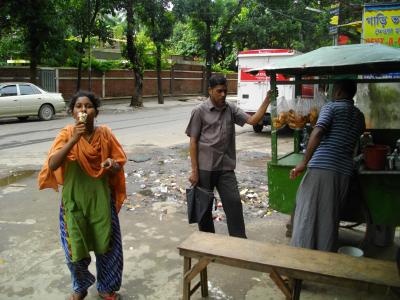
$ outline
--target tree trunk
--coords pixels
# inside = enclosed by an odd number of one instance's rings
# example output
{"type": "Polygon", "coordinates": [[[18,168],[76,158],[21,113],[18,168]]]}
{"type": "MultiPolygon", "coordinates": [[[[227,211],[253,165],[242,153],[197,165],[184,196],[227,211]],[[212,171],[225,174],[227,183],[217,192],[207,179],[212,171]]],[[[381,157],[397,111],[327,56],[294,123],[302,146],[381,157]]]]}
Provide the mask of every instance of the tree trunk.
{"type": "Polygon", "coordinates": [[[30,61],[30,82],[36,84],[37,82],[37,61],[35,56],[31,56],[30,61]]]}
{"type": "MultiPolygon", "coordinates": [[[[206,43],[205,47],[206,53],[206,84],[208,87],[208,81],[212,74],[212,68],[211,70],[212,64],[212,54],[211,35],[211,25],[210,21],[206,21],[206,37],[205,41],[206,43]]],[[[205,92],[205,96],[208,97],[208,91],[206,88],[205,92]]]]}
{"type": "Polygon", "coordinates": [[[132,95],[131,100],[130,106],[133,107],[141,107],[143,106],[142,91],[143,83],[143,79],[139,72],[134,72],[135,84],[134,95],[132,95]]]}
{"type": "Polygon", "coordinates": [[[29,28],[30,44],[29,52],[30,56],[30,82],[34,83],[35,85],[37,82],[37,67],[39,63],[39,51],[40,43],[38,39],[36,38],[37,34],[36,28],[29,28]]]}
{"type": "Polygon", "coordinates": [[[127,14],[127,30],[126,34],[127,38],[127,52],[128,58],[131,64],[132,70],[134,73],[135,82],[134,91],[134,95],[132,95],[131,100],[130,107],[143,107],[142,95],[143,77],[140,63],[135,43],[134,42],[134,23],[133,4],[133,0],[127,0],[125,9],[127,14]]]}
{"type": "Polygon", "coordinates": [[[160,104],[164,104],[163,91],[161,73],[161,46],[158,42],[156,45],[157,54],[156,52],[156,60],[157,78],[157,87],[158,103],[160,104]]]}
{"type": "Polygon", "coordinates": [[[76,91],[79,91],[81,88],[82,69],[82,57],[79,58],[79,59],[77,71],[77,78],[76,87],[76,91]]]}
{"type": "Polygon", "coordinates": [[[82,37],[81,42],[81,44],[79,50],[80,57],[79,58],[77,71],[77,75],[76,90],[77,91],[81,90],[82,72],[82,63],[84,52],[84,46],[86,38],[87,37],[82,37]]]}

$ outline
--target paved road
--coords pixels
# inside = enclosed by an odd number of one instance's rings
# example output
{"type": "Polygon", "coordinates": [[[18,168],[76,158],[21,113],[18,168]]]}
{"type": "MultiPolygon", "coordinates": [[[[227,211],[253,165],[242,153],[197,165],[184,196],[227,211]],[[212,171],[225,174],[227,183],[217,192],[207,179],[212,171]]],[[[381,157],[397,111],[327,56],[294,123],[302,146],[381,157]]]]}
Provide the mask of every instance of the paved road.
{"type": "MultiPolygon", "coordinates": [[[[199,102],[193,100],[180,104],[179,102],[174,106],[163,106],[159,107],[153,106],[132,110],[125,105],[108,105],[103,108],[98,118],[98,124],[105,124],[113,130],[117,137],[124,146],[127,152],[137,145],[144,145],[167,146],[187,141],[183,131],[193,106],[199,102]]],[[[2,170],[6,169],[10,170],[24,166],[36,168],[41,165],[51,144],[59,130],[72,121],[70,116],[56,118],[47,122],[31,119],[25,122],[20,122],[12,119],[0,120],[1,131],[0,132],[0,164],[2,170]]]]}
{"type": "MultiPolygon", "coordinates": [[[[167,147],[173,145],[187,143],[188,139],[184,133],[192,108],[200,102],[194,97],[184,102],[175,100],[168,101],[164,105],[160,105],[153,101],[144,102],[145,107],[133,110],[126,104],[109,104],[103,106],[97,119],[98,124],[105,124],[111,128],[128,153],[134,152],[135,148],[148,146],[167,147]]],[[[24,169],[35,170],[40,168],[53,141],[59,130],[72,121],[71,116],[58,116],[55,120],[44,122],[33,118],[23,123],[15,119],[0,119],[0,179],[9,173],[24,169]]],[[[250,125],[242,128],[237,126],[238,142],[239,147],[248,148],[253,150],[270,151],[270,140],[265,138],[269,134],[255,134],[250,125]]],[[[290,139],[281,140],[281,146],[279,150],[283,153],[287,153],[292,148],[290,139]]],[[[229,101],[236,101],[232,96],[229,101]]]]}

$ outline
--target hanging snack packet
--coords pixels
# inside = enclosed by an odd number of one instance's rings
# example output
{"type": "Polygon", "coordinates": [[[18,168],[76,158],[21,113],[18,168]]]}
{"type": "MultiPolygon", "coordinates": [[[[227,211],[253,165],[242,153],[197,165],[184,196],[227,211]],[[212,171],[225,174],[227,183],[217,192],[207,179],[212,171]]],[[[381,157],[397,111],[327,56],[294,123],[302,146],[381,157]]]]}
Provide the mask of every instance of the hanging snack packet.
{"type": "Polygon", "coordinates": [[[281,128],[285,125],[287,124],[289,106],[284,96],[282,96],[277,99],[277,116],[272,118],[273,127],[277,129],[281,128]]]}

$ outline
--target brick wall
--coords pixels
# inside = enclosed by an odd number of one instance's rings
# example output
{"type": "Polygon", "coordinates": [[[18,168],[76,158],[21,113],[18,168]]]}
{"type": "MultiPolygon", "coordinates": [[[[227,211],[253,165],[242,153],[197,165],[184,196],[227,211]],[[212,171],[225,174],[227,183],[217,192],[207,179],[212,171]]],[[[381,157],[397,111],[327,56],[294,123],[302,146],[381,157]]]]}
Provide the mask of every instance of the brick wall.
{"type": "MultiPolygon", "coordinates": [[[[203,91],[205,73],[202,66],[190,65],[175,65],[169,70],[163,70],[161,75],[162,79],[163,92],[165,96],[194,95],[201,95],[203,91]]],[[[92,91],[105,100],[114,98],[129,97],[133,94],[134,88],[134,76],[132,70],[111,70],[104,73],[93,70],[91,74],[91,87],[92,91]]],[[[62,93],[65,99],[69,99],[76,92],[77,68],[57,68],[58,79],[57,83],[58,91],[62,93]]],[[[21,81],[29,81],[29,67],[0,67],[0,82],[21,81]]],[[[153,70],[147,70],[144,72],[143,93],[144,97],[157,95],[157,73],[153,70]]],[[[228,92],[234,94],[237,92],[237,74],[228,74],[228,92]]],[[[81,89],[89,89],[88,71],[82,70],[81,89]]]]}

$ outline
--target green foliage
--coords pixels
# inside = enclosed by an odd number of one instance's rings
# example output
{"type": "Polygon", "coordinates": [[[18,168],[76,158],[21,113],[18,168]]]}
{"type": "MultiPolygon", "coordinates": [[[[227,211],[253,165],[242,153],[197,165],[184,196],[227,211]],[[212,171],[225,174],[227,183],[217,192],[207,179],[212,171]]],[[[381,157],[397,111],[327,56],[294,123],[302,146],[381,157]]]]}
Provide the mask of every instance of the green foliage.
{"type": "Polygon", "coordinates": [[[0,44],[11,46],[8,51],[3,52],[3,56],[11,56],[15,50],[18,55],[23,55],[30,60],[34,67],[41,62],[42,58],[45,57],[46,49],[58,50],[62,45],[64,29],[63,31],[62,14],[58,6],[58,1],[54,0],[46,0],[28,1],[17,0],[13,1],[8,1],[1,3],[0,10],[0,17],[1,23],[6,26],[1,28],[1,32],[9,34],[2,34],[0,44]],[[19,45],[15,45],[15,37],[19,45]],[[4,20],[8,20],[6,23],[4,20]]]}
{"type": "MultiPolygon", "coordinates": [[[[124,60],[99,60],[95,58],[92,57],[90,60],[90,66],[92,70],[95,70],[101,72],[105,72],[114,69],[121,69],[126,68],[126,64],[124,60]]],[[[67,59],[66,66],[71,67],[75,67],[75,69],[78,65],[78,59],[76,56],[75,59],[67,59]]],[[[87,70],[89,69],[89,61],[88,57],[84,57],[82,60],[82,69],[87,70]]]]}
{"type": "Polygon", "coordinates": [[[171,38],[171,49],[174,53],[178,55],[189,56],[193,56],[204,55],[204,51],[201,47],[196,31],[192,27],[192,23],[185,23],[179,22],[175,25],[173,34],[171,38]]]}
{"type": "MultiPolygon", "coordinates": [[[[199,57],[213,63],[215,70],[236,70],[236,54],[243,49],[276,48],[290,48],[304,52],[323,46],[332,44],[332,38],[328,33],[329,16],[328,11],[332,1],[326,0],[271,0],[267,1],[259,0],[136,0],[131,2],[133,6],[133,24],[134,42],[137,47],[138,56],[143,63],[142,69],[155,69],[157,46],[162,50],[162,64],[164,69],[168,67],[167,59],[169,54],[199,57]],[[306,10],[306,6],[316,8],[326,12],[319,13],[306,10]],[[174,7],[168,6],[171,1],[174,7]]],[[[13,1],[0,1],[0,64],[11,58],[34,59],[43,65],[52,66],[72,65],[76,67],[80,58],[85,56],[85,51],[88,47],[88,35],[92,36],[91,45],[101,42],[111,46],[115,40],[125,40],[127,31],[126,10],[127,0],[36,0],[34,6],[31,1],[15,0],[13,1]]],[[[340,23],[361,20],[363,0],[355,0],[351,2],[342,1],[340,23]]],[[[340,28],[356,42],[359,38],[359,34],[346,28],[340,28]]],[[[104,70],[113,65],[100,63],[99,70],[104,70]]]]}
{"type": "Polygon", "coordinates": [[[212,71],[217,73],[228,74],[232,74],[236,72],[231,70],[232,69],[227,69],[222,66],[221,65],[219,62],[218,64],[214,64],[212,67],[212,71]]]}
{"type": "MultiPolygon", "coordinates": [[[[120,60],[99,60],[91,58],[91,69],[96,70],[101,72],[105,72],[114,69],[118,69],[123,67],[124,65],[122,61],[120,60]]],[[[89,66],[89,61],[86,57],[83,61],[83,68],[88,70],[89,66]]]]}
{"type": "Polygon", "coordinates": [[[26,53],[24,45],[24,36],[20,32],[16,31],[12,34],[3,35],[0,41],[0,64],[6,64],[7,59],[29,59],[26,53]]]}

